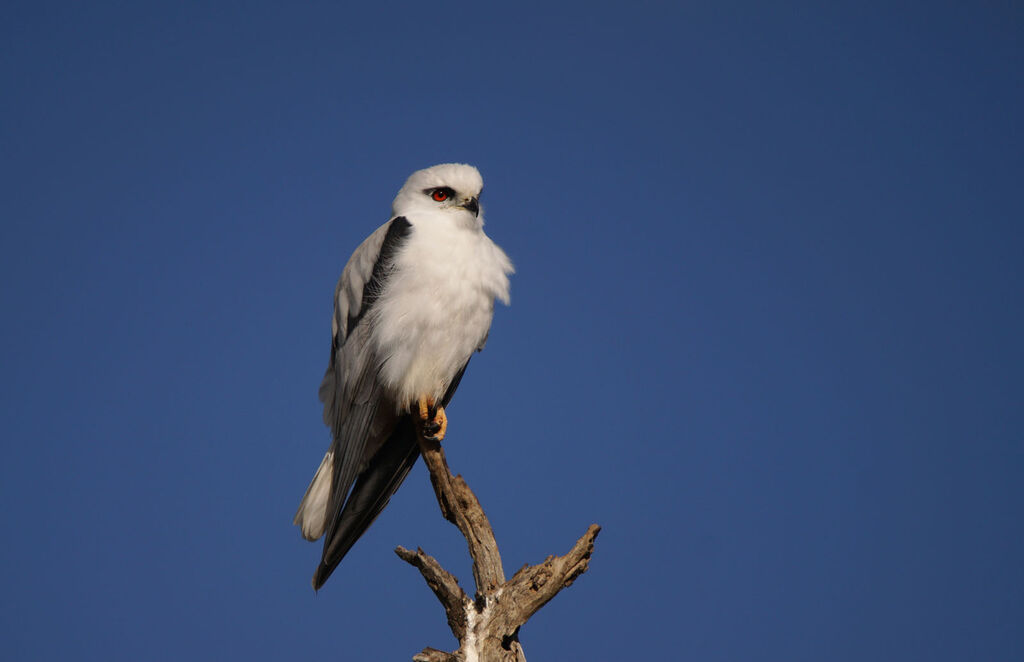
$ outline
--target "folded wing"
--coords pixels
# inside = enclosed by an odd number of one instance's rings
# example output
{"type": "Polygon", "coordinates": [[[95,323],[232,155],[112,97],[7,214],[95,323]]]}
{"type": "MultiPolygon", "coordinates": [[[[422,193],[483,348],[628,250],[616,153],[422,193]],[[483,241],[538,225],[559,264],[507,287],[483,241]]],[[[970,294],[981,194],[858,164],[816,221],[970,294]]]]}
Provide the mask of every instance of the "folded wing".
{"type": "Polygon", "coordinates": [[[379,367],[388,357],[378,355],[373,340],[373,316],[368,314],[387,285],[396,254],[412,230],[406,218],[398,217],[379,228],[356,249],[345,268],[336,288],[331,357],[320,388],[320,398],[324,405],[324,420],[333,433],[331,446],[305,495],[294,520],[307,539],[314,540],[325,534],[323,556],[314,578],[314,587],[319,588],[351,547],[376,517],[404,479],[418,455],[414,430],[409,422],[402,422],[396,405],[377,379],[379,367]]]}

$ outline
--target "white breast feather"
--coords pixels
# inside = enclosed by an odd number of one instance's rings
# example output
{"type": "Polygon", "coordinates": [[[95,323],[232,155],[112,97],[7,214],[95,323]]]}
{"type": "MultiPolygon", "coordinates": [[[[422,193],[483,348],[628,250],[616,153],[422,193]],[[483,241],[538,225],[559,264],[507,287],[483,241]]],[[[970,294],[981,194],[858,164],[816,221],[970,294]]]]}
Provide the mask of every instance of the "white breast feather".
{"type": "Polygon", "coordinates": [[[395,257],[395,269],[389,276],[386,289],[372,312],[378,356],[386,357],[380,375],[383,385],[392,393],[399,408],[403,409],[420,397],[442,398],[450,382],[486,337],[491,323],[495,298],[509,304],[509,274],[514,271],[510,260],[478,227],[469,228],[453,223],[448,213],[418,215],[408,219],[413,226],[410,236],[395,257]]]}

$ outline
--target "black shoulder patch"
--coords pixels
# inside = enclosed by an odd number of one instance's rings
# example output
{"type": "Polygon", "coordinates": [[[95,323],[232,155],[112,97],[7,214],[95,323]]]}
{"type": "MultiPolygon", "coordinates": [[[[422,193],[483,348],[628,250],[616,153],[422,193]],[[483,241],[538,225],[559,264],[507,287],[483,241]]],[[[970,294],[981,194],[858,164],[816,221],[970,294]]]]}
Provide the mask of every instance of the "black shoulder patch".
{"type": "Polygon", "coordinates": [[[390,223],[377,258],[374,264],[370,280],[363,287],[361,304],[357,315],[349,315],[345,335],[349,336],[368,311],[373,307],[380,295],[391,269],[394,256],[411,232],[411,225],[405,217],[396,217],[390,223]]]}

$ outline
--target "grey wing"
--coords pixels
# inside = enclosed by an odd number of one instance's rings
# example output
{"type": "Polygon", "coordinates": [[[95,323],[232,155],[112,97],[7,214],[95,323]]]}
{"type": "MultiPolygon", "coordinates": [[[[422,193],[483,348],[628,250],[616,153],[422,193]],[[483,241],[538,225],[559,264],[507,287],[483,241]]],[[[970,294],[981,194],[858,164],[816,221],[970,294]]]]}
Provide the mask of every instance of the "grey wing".
{"type": "Polygon", "coordinates": [[[326,533],[322,566],[327,563],[333,568],[370,522],[359,528],[354,539],[349,525],[342,521],[342,511],[346,512],[346,521],[367,519],[358,504],[346,500],[353,481],[370,466],[381,468],[402,475],[371,481],[384,493],[358,499],[368,509],[379,511],[375,506],[382,498],[385,504],[412,464],[404,459],[396,467],[392,461],[382,463],[374,459],[394,430],[398,419],[396,407],[377,380],[378,367],[386,357],[377,356],[372,336],[372,318],[366,318],[385,286],[395,254],[412,228],[406,219],[399,217],[382,226],[357,248],[344,269],[336,289],[331,355],[319,392],[324,406],[324,421],[332,430],[332,444],[303,499],[295,519],[307,539],[314,540],[326,533]],[[339,541],[351,539],[338,556],[339,541]]]}
{"type": "Polygon", "coordinates": [[[409,221],[399,216],[385,223],[355,249],[345,266],[335,291],[334,317],[331,325],[331,355],[319,391],[319,399],[324,405],[324,421],[331,429],[332,444],[303,497],[294,520],[307,540],[315,540],[322,536],[335,518],[360,466],[368,461],[368,438],[381,436],[386,420],[378,420],[378,414],[391,408],[378,406],[383,398],[376,376],[380,360],[376,355],[368,325],[360,323],[380,295],[395,253],[412,229],[409,221]]]}
{"type": "Polygon", "coordinates": [[[419,449],[411,415],[405,415],[399,418],[390,436],[379,450],[374,454],[365,470],[361,472],[337,519],[336,526],[327,534],[320,563],[313,577],[313,588],[319,590],[352,546],[363,534],[387,504],[406,477],[419,455],[419,449]]]}
{"type": "Polygon", "coordinates": [[[349,260],[336,287],[335,313],[332,325],[332,353],[319,392],[324,408],[324,421],[332,430],[332,451],[334,459],[334,472],[328,516],[339,513],[345,497],[355,478],[390,432],[389,425],[393,427],[395,406],[385,395],[377,378],[379,367],[386,357],[377,357],[372,337],[372,325],[363,321],[378,299],[385,286],[395,255],[411,231],[411,226],[405,218],[398,217],[379,228],[358,247],[349,260]]]}
{"type": "MultiPolygon", "coordinates": [[[[373,454],[366,469],[360,472],[339,516],[337,526],[325,541],[325,546],[321,561],[313,577],[313,587],[318,590],[324,583],[352,546],[366,530],[384,508],[403,481],[419,456],[419,449],[413,420],[410,415],[402,415],[397,421],[392,432],[379,451],[373,454]]],[[[442,406],[447,407],[468,365],[468,360],[451,382],[442,400],[442,406]]]]}
{"type": "MultiPolygon", "coordinates": [[[[341,414],[338,409],[343,389],[343,382],[348,371],[364,367],[356,364],[346,366],[340,355],[346,348],[348,337],[379,295],[386,264],[381,261],[382,256],[389,263],[401,239],[408,234],[410,225],[404,218],[399,217],[381,226],[362,242],[353,253],[342,272],[335,289],[331,355],[319,391],[319,399],[324,404],[323,415],[324,423],[333,429],[341,414]],[[375,271],[378,278],[374,283],[375,271]]],[[[358,359],[360,351],[364,353],[370,348],[352,345],[348,348],[354,356],[349,359],[358,359]]]]}

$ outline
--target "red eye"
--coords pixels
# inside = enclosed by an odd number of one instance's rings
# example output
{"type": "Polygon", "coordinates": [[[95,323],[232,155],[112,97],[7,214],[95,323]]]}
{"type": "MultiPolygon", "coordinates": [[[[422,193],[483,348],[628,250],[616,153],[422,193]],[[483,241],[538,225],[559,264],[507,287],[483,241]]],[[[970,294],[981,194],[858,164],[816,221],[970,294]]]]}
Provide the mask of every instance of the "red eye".
{"type": "Polygon", "coordinates": [[[434,201],[440,202],[444,201],[448,199],[449,195],[447,191],[443,189],[437,189],[433,191],[431,196],[434,201]]]}

